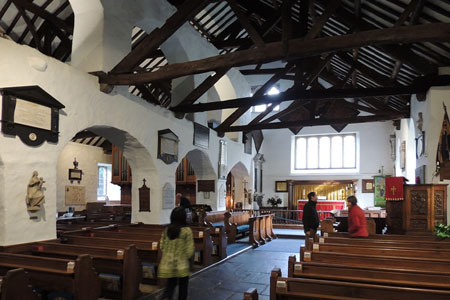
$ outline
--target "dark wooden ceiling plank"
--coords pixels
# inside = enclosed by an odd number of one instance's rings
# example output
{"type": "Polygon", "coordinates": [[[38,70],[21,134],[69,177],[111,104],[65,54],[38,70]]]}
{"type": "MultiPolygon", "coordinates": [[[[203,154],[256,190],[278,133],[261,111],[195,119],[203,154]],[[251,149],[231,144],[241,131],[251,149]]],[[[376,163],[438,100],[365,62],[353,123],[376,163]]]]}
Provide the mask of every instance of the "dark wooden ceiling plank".
{"type": "Polygon", "coordinates": [[[1,20],[10,6],[11,6],[12,0],[7,0],[6,2],[0,11],[0,20],[1,20]]]}
{"type": "Polygon", "coordinates": [[[317,20],[317,21],[316,23],[315,21],[313,26],[307,34],[305,38],[308,39],[312,39],[318,36],[327,22],[330,17],[336,10],[340,5],[341,0],[334,0],[336,1],[331,1],[326,7],[324,12],[322,14],[317,20]]]}
{"type": "Polygon", "coordinates": [[[147,58],[148,54],[154,51],[184,24],[189,19],[193,17],[208,4],[208,0],[191,0],[183,3],[173,15],[169,17],[163,26],[154,30],[134,49],[127,55],[115,66],[111,72],[116,73],[126,72],[131,70],[146,58],[147,58]]]}
{"type": "Polygon", "coordinates": [[[406,7],[396,22],[395,21],[394,27],[398,26],[402,26],[406,21],[412,12],[415,10],[419,3],[419,0],[412,0],[406,7]]]}
{"type": "Polygon", "coordinates": [[[26,0],[14,0],[14,2],[18,4],[27,10],[50,22],[55,26],[69,33],[69,34],[73,34],[73,27],[69,26],[68,24],[51,13],[46,11],[46,10],[31,2],[26,0]]]}
{"type": "Polygon", "coordinates": [[[10,35],[18,21],[19,21],[21,16],[20,13],[17,13],[17,14],[9,25],[5,32],[8,35],[10,35]]]}
{"type": "Polygon", "coordinates": [[[178,104],[180,105],[190,105],[194,103],[205,93],[221,79],[229,70],[227,67],[226,69],[222,69],[218,70],[213,75],[209,75],[205,80],[190,93],[178,104]]]}
{"type": "Polygon", "coordinates": [[[377,83],[382,86],[390,86],[395,85],[392,81],[390,77],[385,76],[379,73],[373,69],[368,67],[361,63],[356,61],[354,61],[348,56],[343,53],[338,53],[337,56],[343,61],[347,64],[350,65],[354,64],[359,71],[369,77],[377,83]]]}
{"type": "MultiPolygon", "coordinates": [[[[434,24],[418,25],[407,28],[403,27],[374,30],[355,33],[351,35],[321,38],[313,40],[295,39],[291,40],[289,49],[288,58],[314,56],[319,54],[361,47],[369,44],[373,45],[377,45],[401,43],[408,43],[422,41],[440,41],[450,39],[450,24],[444,23],[439,24],[434,24]]],[[[168,65],[155,72],[140,74],[116,74],[100,75],[100,82],[117,85],[124,85],[137,84],[149,82],[156,80],[169,79],[189,75],[202,73],[225,67],[234,67],[251,64],[264,63],[279,60],[285,57],[282,52],[282,42],[269,43],[262,49],[259,48],[240,51],[188,62],[168,65]]],[[[396,46],[389,46],[396,48],[396,46]]]]}
{"type": "Polygon", "coordinates": [[[160,105],[159,99],[152,94],[145,85],[137,85],[136,87],[141,93],[143,98],[149,102],[154,104],[156,105],[160,105]]]}
{"type": "Polygon", "coordinates": [[[231,8],[241,24],[247,32],[255,45],[258,47],[264,47],[265,43],[264,41],[255,28],[249,21],[245,14],[243,12],[238,6],[236,0],[227,0],[228,3],[231,8]]]}
{"type": "Polygon", "coordinates": [[[425,82],[417,82],[410,86],[397,86],[391,87],[344,89],[314,90],[303,90],[297,89],[287,92],[282,92],[277,95],[268,95],[248,97],[222,101],[198,104],[184,107],[175,107],[171,110],[183,112],[199,112],[231,108],[245,107],[276,102],[282,102],[294,100],[298,101],[311,100],[316,100],[343,98],[357,98],[372,97],[394,95],[408,95],[426,92],[432,86],[441,86],[444,80],[447,85],[448,76],[439,76],[439,80],[436,80],[431,83],[425,82]]]}
{"type": "MultiPolygon", "coordinates": [[[[289,39],[290,40],[292,37],[293,32],[292,23],[291,13],[292,9],[292,1],[294,0],[285,0],[287,1],[283,1],[281,9],[282,15],[282,42],[284,51],[287,53],[289,39]]],[[[301,1],[305,1],[307,0],[303,0],[301,1]]]]}
{"type": "Polygon", "coordinates": [[[303,37],[307,35],[308,31],[308,25],[309,5],[310,4],[309,0],[299,0],[299,21],[298,30],[297,29],[296,33],[295,37],[303,37]]]}
{"type": "Polygon", "coordinates": [[[301,127],[314,126],[337,124],[352,124],[374,122],[386,121],[391,120],[401,119],[409,117],[409,114],[401,113],[395,114],[388,114],[368,116],[362,116],[351,118],[341,118],[327,119],[321,118],[310,120],[304,120],[284,122],[270,123],[260,123],[252,125],[236,126],[232,126],[227,129],[226,132],[235,132],[246,131],[259,130],[276,129],[301,127]]]}
{"type": "Polygon", "coordinates": [[[41,43],[41,36],[38,36],[36,29],[33,23],[26,13],[22,6],[21,5],[20,0],[13,0],[13,2],[22,18],[25,22],[27,26],[27,28],[31,33],[33,37],[32,42],[39,51],[42,51],[43,47],[41,43]]]}
{"type": "Polygon", "coordinates": [[[276,73],[284,69],[285,68],[268,68],[266,69],[248,69],[240,70],[240,72],[244,75],[268,75],[276,73]]]}
{"type": "MultiPolygon", "coordinates": [[[[391,56],[402,61],[402,63],[409,65],[422,74],[434,74],[437,72],[437,68],[435,65],[428,63],[425,59],[409,50],[397,45],[383,45],[385,46],[378,46],[391,56]]],[[[345,9],[341,7],[336,10],[336,18],[341,22],[352,28],[356,23],[352,17],[352,14],[345,9]]],[[[370,29],[374,29],[376,27],[371,24],[361,19],[359,23],[362,30],[370,29]]],[[[321,7],[325,7],[327,2],[323,0],[316,0],[316,3],[320,3],[321,7]]]]}
{"type": "MultiPolygon", "coordinates": [[[[16,42],[20,44],[20,42],[21,44],[29,31],[29,29],[27,26],[19,38],[16,42]]],[[[52,0],[48,0],[40,7],[43,9],[45,9],[50,4],[54,1],[52,0]]],[[[38,15],[34,14],[34,15],[31,20],[32,23],[34,24],[38,18],[38,15]]]]}

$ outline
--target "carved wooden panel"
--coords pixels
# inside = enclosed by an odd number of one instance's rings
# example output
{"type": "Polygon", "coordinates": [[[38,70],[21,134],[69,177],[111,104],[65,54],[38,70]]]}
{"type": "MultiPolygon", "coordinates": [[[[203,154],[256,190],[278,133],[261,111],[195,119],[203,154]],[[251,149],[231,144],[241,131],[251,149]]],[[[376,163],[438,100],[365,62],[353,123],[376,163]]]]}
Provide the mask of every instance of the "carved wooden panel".
{"type": "Polygon", "coordinates": [[[411,229],[416,230],[427,230],[427,225],[428,221],[427,220],[423,220],[417,219],[419,220],[415,219],[417,220],[411,220],[411,229]]]}
{"type": "Polygon", "coordinates": [[[414,191],[415,190],[411,191],[411,214],[414,215],[421,215],[426,216],[428,213],[428,195],[427,191],[422,190],[418,190],[414,191]]]}
{"type": "Polygon", "coordinates": [[[444,212],[444,202],[443,204],[444,198],[444,191],[440,190],[436,190],[434,193],[434,206],[435,216],[442,216],[444,212]]]}

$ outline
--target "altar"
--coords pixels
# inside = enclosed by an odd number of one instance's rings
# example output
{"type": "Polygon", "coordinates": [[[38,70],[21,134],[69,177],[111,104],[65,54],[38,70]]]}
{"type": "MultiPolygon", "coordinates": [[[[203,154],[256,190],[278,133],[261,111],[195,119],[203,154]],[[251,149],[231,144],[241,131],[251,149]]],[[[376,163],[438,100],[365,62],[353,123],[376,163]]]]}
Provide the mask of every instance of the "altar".
{"type": "MultiPolygon", "coordinates": [[[[319,217],[321,221],[326,218],[330,216],[331,216],[331,211],[334,210],[341,210],[345,208],[346,202],[345,200],[317,200],[317,202],[316,209],[319,215],[319,217]]],[[[303,215],[303,211],[304,205],[309,201],[307,200],[297,200],[298,204],[297,203],[298,210],[300,210],[298,218],[302,220],[303,215]]]]}

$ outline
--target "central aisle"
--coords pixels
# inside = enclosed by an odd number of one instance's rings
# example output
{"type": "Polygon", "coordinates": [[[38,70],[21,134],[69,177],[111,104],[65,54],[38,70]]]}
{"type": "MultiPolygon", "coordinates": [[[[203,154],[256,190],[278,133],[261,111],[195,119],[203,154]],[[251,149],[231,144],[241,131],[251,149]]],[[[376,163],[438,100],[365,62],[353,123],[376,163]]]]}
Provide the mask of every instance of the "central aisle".
{"type": "Polygon", "coordinates": [[[271,270],[276,267],[281,269],[283,275],[287,275],[288,256],[293,255],[297,255],[298,260],[300,246],[304,244],[304,240],[300,239],[276,239],[256,249],[250,249],[200,273],[192,276],[189,285],[189,300],[242,300],[244,292],[253,287],[257,289],[260,300],[268,300],[270,291],[269,284],[271,270]]]}

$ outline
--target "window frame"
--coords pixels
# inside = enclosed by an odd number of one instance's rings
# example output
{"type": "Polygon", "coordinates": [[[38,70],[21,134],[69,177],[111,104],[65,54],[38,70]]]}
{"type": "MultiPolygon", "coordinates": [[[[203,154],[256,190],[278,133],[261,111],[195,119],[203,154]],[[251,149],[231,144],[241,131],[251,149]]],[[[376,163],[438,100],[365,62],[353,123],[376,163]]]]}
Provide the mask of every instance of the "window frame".
{"type": "Polygon", "coordinates": [[[344,132],[346,133],[318,134],[300,135],[296,135],[292,137],[291,153],[291,174],[296,174],[315,173],[319,174],[328,173],[354,173],[359,172],[359,137],[357,132],[344,132]],[[342,167],[332,167],[333,163],[332,156],[332,137],[340,136],[342,139],[342,167]],[[354,138],[355,149],[354,150],[354,166],[350,167],[344,167],[345,147],[344,140],[346,136],[353,136],[354,138]],[[329,137],[329,168],[320,168],[320,138],[324,137],[329,137]],[[308,168],[308,138],[317,138],[317,158],[318,156],[317,164],[318,168],[308,168]],[[306,145],[305,147],[306,151],[304,159],[306,168],[297,168],[297,140],[303,137],[306,141],[306,145]]]}
{"type": "Polygon", "coordinates": [[[97,201],[105,201],[108,194],[108,166],[104,164],[98,164],[97,167],[97,174],[98,178],[97,185],[97,201]],[[99,189],[100,173],[100,169],[104,169],[105,174],[104,179],[104,193],[105,194],[101,195],[98,193],[99,189]]]}

